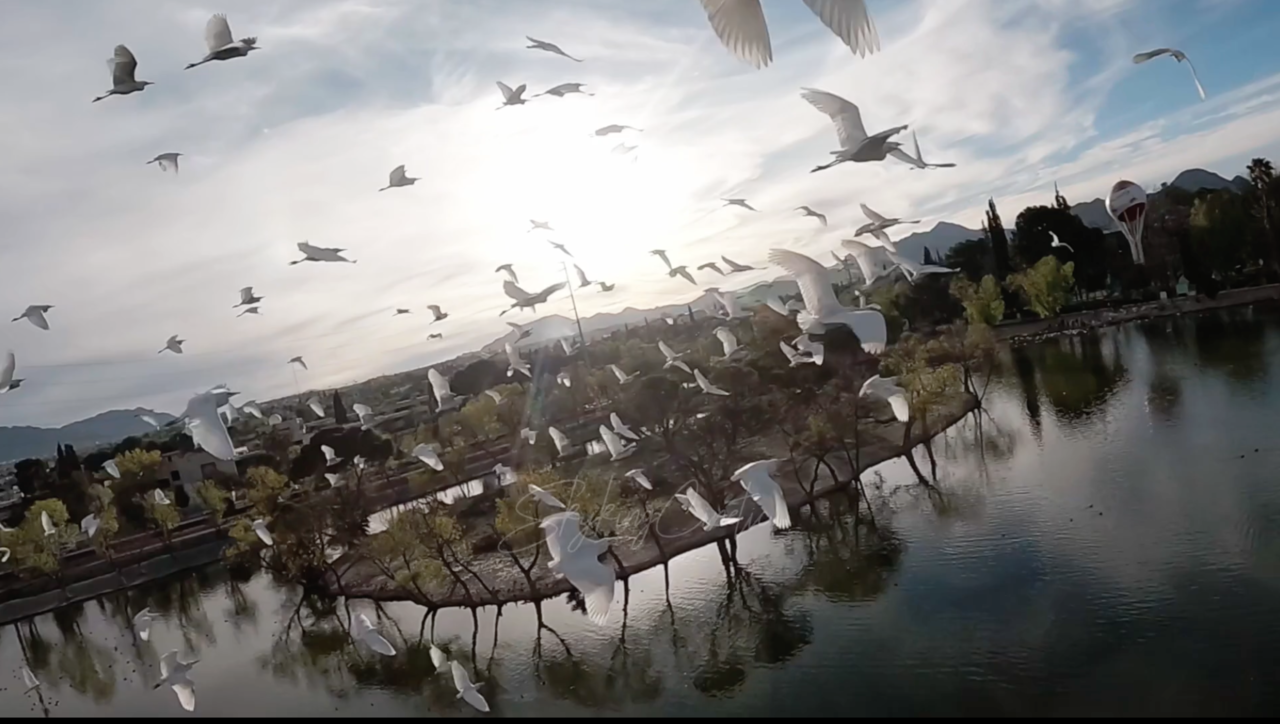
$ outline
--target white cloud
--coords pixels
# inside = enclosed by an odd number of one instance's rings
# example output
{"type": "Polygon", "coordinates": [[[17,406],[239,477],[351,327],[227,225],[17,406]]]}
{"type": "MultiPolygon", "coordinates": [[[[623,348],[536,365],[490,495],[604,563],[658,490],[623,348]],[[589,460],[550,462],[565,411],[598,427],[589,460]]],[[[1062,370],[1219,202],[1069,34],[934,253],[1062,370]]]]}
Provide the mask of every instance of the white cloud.
{"type": "MultiPolygon", "coordinates": [[[[1139,117],[1127,131],[1102,138],[1096,124],[1118,79],[1131,72],[1123,0],[1018,4],[987,0],[873,4],[884,51],[857,60],[808,14],[769,10],[777,61],[763,72],[738,63],[719,45],[695,2],[625,3],[360,2],[223,3],[237,35],[257,35],[264,50],[246,59],[180,70],[201,55],[206,8],[124,1],[67,9],[52,3],[15,3],[0,34],[0,68],[13,83],[0,103],[0,269],[6,270],[0,305],[17,313],[29,303],[54,303],[51,333],[16,324],[3,329],[0,346],[15,348],[27,386],[0,401],[0,424],[58,424],[111,406],[179,407],[187,394],[224,380],[259,400],[294,392],[286,359],[303,353],[311,366],[302,384],[321,387],[430,363],[476,347],[506,331],[498,263],[513,262],[528,289],[562,279],[561,257],[527,227],[529,218],[548,219],[591,277],[619,283],[610,296],[588,290],[577,299],[584,314],[683,301],[699,293],[646,253],[659,246],[690,268],[723,255],[762,266],[768,247],[789,246],[823,255],[859,217],[860,200],[888,213],[973,223],[989,194],[1015,215],[1014,201],[1046,192],[1056,178],[1074,199],[1100,195],[1121,172],[1144,183],[1161,180],[1191,165],[1231,164],[1276,142],[1277,78],[1243,95],[1227,92],[1169,119],[1139,117]],[[898,164],[843,166],[810,175],[835,144],[830,124],[797,95],[804,85],[838,93],[861,105],[869,130],[910,122],[928,156],[960,164],[955,170],[919,172],[898,164]],[[141,94],[89,104],[107,85],[103,60],[122,41],[140,57],[139,76],[158,83],[141,94]],[[596,97],[543,98],[499,111],[496,79],[538,92],[561,82],[585,82],[596,97]],[[356,265],[289,264],[301,240],[346,248],[356,265]],[[635,161],[609,153],[620,137],[590,138],[591,130],[611,122],[637,126],[635,161]],[[264,297],[262,318],[235,318],[236,290],[250,283],[264,297]],[[525,34],[555,42],[587,61],[580,63],[525,49],[525,34]],[[162,151],[186,152],[181,175],[162,174],[144,162],[162,151]],[[376,192],[400,162],[422,180],[410,188],[376,192]],[[154,354],[173,332],[190,340],[182,357],[154,354]],[[826,231],[791,210],[808,203],[832,218],[826,231]],[[763,213],[720,208],[720,196],[748,197],[763,213]],[[428,328],[427,303],[441,303],[452,317],[428,328]],[[391,318],[395,307],[412,307],[416,315],[391,318]]],[[[546,313],[569,313],[567,296],[548,305],[546,313]]],[[[740,277],[744,284],[777,275],[766,270],[740,277]]]]}

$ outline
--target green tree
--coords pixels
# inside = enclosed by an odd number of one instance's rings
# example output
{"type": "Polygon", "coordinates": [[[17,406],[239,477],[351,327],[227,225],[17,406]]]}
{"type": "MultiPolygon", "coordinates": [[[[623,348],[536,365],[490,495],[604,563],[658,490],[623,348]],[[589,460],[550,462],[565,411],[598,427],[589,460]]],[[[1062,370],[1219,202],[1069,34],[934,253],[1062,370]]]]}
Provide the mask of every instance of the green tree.
{"type": "Polygon", "coordinates": [[[332,398],[333,418],[336,425],[346,425],[349,421],[348,414],[339,392],[335,390],[332,398]]]}
{"type": "Polygon", "coordinates": [[[15,566],[21,570],[51,577],[59,587],[63,587],[62,568],[62,550],[74,545],[79,530],[69,523],[69,516],[63,503],[56,499],[39,500],[28,509],[21,524],[5,545],[11,549],[15,566]],[[46,533],[42,520],[42,513],[47,514],[53,526],[53,533],[46,533]]]}
{"type": "Polygon", "coordinates": [[[196,486],[196,496],[208,512],[216,527],[220,530],[226,511],[227,501],[231,495],[213,480],[203,480],[196,486]]]}
{"type": "Polygon", "coordinates": [[[1074,284],[1074,262],[1069,262],[1063,266],[1056,257],[1046,256],[1029,269],[1010,276],[1009,281],[1010,287],[1020,292],[1032,310],[1042,318],[1054,317],[1068,301],[1074,284]]]}
{"type": "Polygon", "coordinates": [[[139,531],[144,529],[150,524],[140,497],[155,488],[158,471],[162,461],[162,456],[160,452],[140,449],[133,449],[117,455],[114,459],[121,478],[113,484],[116,506],[123,523],[139,531]]]}
{"type": "Polygon", "coordinates": [[[1261,237],[1273,270],[1280,270],[1280,254],[1277,253],[1275,229],[1276,219],[1276,192],[1275,171],[1272,162],[1265,158],[1255,158],[1248,164],[1248,169],[1254,213],[1259,222],[1261,237]]]}
{"type": "Polygon", "coordinates": [[[963,304],[966,318],[971,325],[993,326],[1003,319],[1005,306],[1001,287],[992,275],[985,275],[978,285],[961,276],[951,283],[951,293],[963,304]]]}
{"type": "Polygon", "coordinates": [[[1012,271],[1008,239],[993,198],[990,199],[984,228],[991,246],[996,278],[1002,283],[1012,271]]]}
{"type": "Polygon", "coordinates": [[[155,493],[142,495],[142,505],[147,519],[150,525],[160,532],[166,546],[172,553],[172,532],[182,520],[172,500],[166,496],[166,502],[158,502],[155,493]]]}
{"type": "Polygon", "coordinates": [[[88,491],[91,502],[91,513],[99,518],[96,532],[90,539],[90,543],[104,559],[115,566],[112,545],[119,531],[119,518],[114,501],[114,494],[110,488],[100,484],[93,484],[88,491]]]}

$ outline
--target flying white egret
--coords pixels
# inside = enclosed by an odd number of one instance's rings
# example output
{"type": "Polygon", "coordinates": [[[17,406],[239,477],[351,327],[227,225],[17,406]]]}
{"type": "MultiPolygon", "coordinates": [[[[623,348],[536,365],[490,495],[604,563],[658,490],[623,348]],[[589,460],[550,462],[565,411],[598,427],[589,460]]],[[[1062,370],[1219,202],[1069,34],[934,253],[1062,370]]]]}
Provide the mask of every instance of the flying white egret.
{"type": "Polygon", "coordinates": [[[239,291],[240,303],[233,305],[233,309],[239,307],[253,305],[263,300],[263,297],[254,294],[252,285],[243,288],[239,291]]]}
{"type": "Polygon", "coordinates": [[[542,93],[536,94],[531,97],[537,97],[546,95],[550,95],[562,98],[566,95],[576,93],[588,96],[593,96],[594,94],[582,90],[585,84],[581,83],[562,83],[542,93]]]}
{"type": "Polygon", "coordinates": [[[376,629],[365,615],[361,613],[354,616],[351,626],[351,634],[353,639],[363,644],[373,651],[384,656],[395,656],[396,652],[393,646],[376,629]]]}
{"type": "Polygon", "coordinates": [[[163,490],[156,488],[158,489],[153,490],[153,500],[158,505],[171,505],[172,501],[168,497],[163,490]]]}
{"type": "Polygon", "coordinates": [[[897,126],[869,136],[865,131],[858,106],[840,96],[816,89],[804,88],[801,97],[830,118],[835,127],[840,150],[830,152],[835,158],[830,162],[816,167],[810,171],[823,170],[844,162],[873,162],[886,160],[891,151],[900,148],[900,144],[889,140],[892,136],[907,129],[906,125],[897,126]]]}
{"type": "Polygon", "coordinates": [[[766,301],[766,305],[772,310],[783,317],[787,317],[791,316],[792,312],[782,301],[780,297],[775,295],[767,298],[766,301]]]}
{"type": "Polygon", "coordinates": [[[40,520],[43,533],[46,537],[54,535],[57,531],[57,530],[47,511],[41,511],[40,516],[40,520]]]}
{"type": "Polygon", "coordinates": [[[154,619],[154,615],[149,608],[144,608],[135,615],[132,619],[133,627],[139,639],[145,642],[149,640],[150,632],[154,619]]]}
{"type": "Polygon", "coordinates": [[[0,369],[0,389],[8,390],[14,384],[16,368],[16,356],[11,350],[6,352],[4,365],[0,369]]]}
{"type": "Polygon", "coordinates": [[[115,459],[109,459],[102,464],[102,469],[115,479],[119,479],[121,475],[115,459]]]}
{"type": "Polygon", "coordinates": [[[572,253],[562,244],[551,240],[548,240],[549,245],[558,250],[570,258],[574,258],[572,253]]]}
{"type": "MultiPolygon", "coordinates": [[[[735,56],[759,69],[769,65],[773,58],[770,38],[761,0],[701,0],[714,31],[721,41],[735,56]]],[[[880,46],[877,31],[863,0],[804,0],[806,6],[854,53],[861,57],[878,51],[880,46]]]]}
{"type": "Polygon", "coordinates": [[[910,414],[910,408],[905,389],[899,385],[897,377],[883,377],[876,375],[866,380],[860,389],[859,396],[863,397],[872,396],[888,402],[897,420],[901,422],[908,422],[910,414]]]}
{"type": "Polygon", "coordinates": [[[824,345],[812,339],[807,334],[803,334],[794,340],[794,344],[797,350],[802,353],[808,354],[814,363],[822,366],[825,355],[824,345]]]}
{"type": "Polygon", "coordinates": [[[669,277],[674,278],[678,275],[690,283],[696,285],[697,283],[695,279],[687,269],[686,265],[679,265],[671,268],[668,273],[669,277]]]}
{"type": "Polygon", "coordinates": [[[390,172],[388,185],[379,189],[379,192],[394,188],[405,187],[412,185],[421,178],[413,177],[408,177],[405,170],[405,164],[396,167],[390,172]]]}
{"type": "Polygon", "coordinates": [[[501,463],[496,463],[493,469],[499,485],[504,486],[511,485],[519,481],[518,475],[514,469],[501,463]]]}
{"type": "Polygon", "coordinates": [[[558,457],[564,457],[568,455],[572,452],[573,446],[567,435],[553,426],[548,428],[548,432],[557,450],[558,457]]]}
{"type": "Polygon", "coordinates": [[[26,665],[21,668],[21,674],[25,688],[24,693],[28,693],[33,690],[40,687],[41,683],[26,665]]]}
{"type": "Polygon", "coordinates": [[[442,669],[449,664],[449,660],[444,652],[434,644],[432,640],[429,647],[429,652],[430,658],[437,673],[442,669]]]}
{"type": "Polygon", "coordinates": [[[722,255],[721,258],[730,269],[729,274],[747,271],[756,270],[755,267],[738,263],[722,255]]]}
{"type": "Polygon", "coordinates": [[[633,373],[629,375],[625,373],[615,364],[609,364],[608,367],[618,380],[620,384],[625,384],[636,378],[639,374],[639,372],[633,373]]]}
{"type": "Polygon", "coordinates": [[[717,263],[715,261],[704,263],[696,267],[697,270],[712,270],[721,276],[725,276],[725,272],[720,269],[717,263]]]}
{"type": "Polygon", "coordinates": [[[345,258],[341,253],[347,250],[340,248],[328,248],[311,245],[307,241],[297,243],[297,247],[304,255],[303,259],[289,262],[289,265],[294,265],[309,261],[314,262],[335,262],[356,263],[355,261],[345,258]]]}
{"type": "Polygon", "coordinates": [[[511,378],[517,370],[522,373],[527,377],[533,378],[528,364],[521,359],[519,353],[511,343],[508,342],[504,345],[508,360],[507,376],[511,378]]]}
{"type": "Polygon", "coordinates": [[[549,516],[541,521],[540,527],[544,530],[548,547],[554,553],[548,566],[551,570],[563,576],[582,596],[588,617],[597,624],[602,624],[607,618],[614,596],[616,573],[612,565],[600,563],[599,557],[608,550],[608,541],[588,538],[580,531],[580,518],[576,512],[564,512],[549,516]]]}
{"type": "Polygon", "coordinates": [[[630,479],[643,488],[647,490],[653,490],[653,486],[643,469],[639,468],[627,471],[623,476],[630,479]]]}
{"type": "Polygon", "coordinates": [[[579,281],[578,288],[584,288],[593,284],[593,283],[579,265],[574,264],[574,270],[579,281]]]}
{"type": "Polygon", "coordinates": [[[823,227],[828,225],[827,217],[823,214],[806,205],[799,206],[795,210],[804,212],[803,216],[817,218],[823,227]]]}
{"type": "Polygon", "coordinates": [[[549,222],[533,220],[530,219],[531,227],[528,231],[540,230],[553,231],[555,230],[550,226],[549,222]]]}
{"type": "Polygon", "coordinates": [[[906,220],[899,218],[889,218],[878,213],[862,202],[859,207],[870,222],[861,226],[855,231],[854,238],[867,234],[871,234],[877,231],[883,231],[898,225],[920,224],[920,220],[906,220]]]}
{"type": "Polygon", "coordinates": [[[610,412],[610,423],[613,429],[619,436],[633,440],[639,440],[639,436],[634,433],[621,419],[616,412],[610,412]]]}
{"type": "Polygon", "coordinates": [[[268,424],[273,426],[280,425],[283,421],[282,415],[276,414],[272,414],[268,419],[268,424]]]}
{"type": "Polygon", "coordinates": [[[853,309],[843,306],[836,297],[829,279],[828,270],[812,258],[789,250],[772,249],[769,256],[770,261],[787,271],[797,283],[806,306],[797,316],[797,322],[802,331],[821,333],[827,324],[844,324],[855,333],[868,353],[877,354],[882,353],[887,342],[887,331],[883,315],[878,311],[853,309]]]}
{"type": "Polygon", "coordinates": [[[16,322],[24,319],[28,320],[31,324],[42,330],[48,331],[50,328],[45,314],[52,309],[54,305],[31,305],[26,308],[22,314],[10,321],[16,322]]]}
{"type": "Polygon", "coordinates": [[[563,510],[567,507],[552,494],[538,486],[534,484],[528,484],[529,493],[539,502],[549,507],[563,510]]]}
{"type": "Polygon", "coordinates": [[[909,282],[914,284],[917,278],[931,274],[947,274],[959,272],[959,270],[937,265],[930,265],[920,264],[905,258],[893,252],[888,252],[889,258],[893,260],[903,271],[907,276],[909,282]]]}
{"type": "Polygon", "coordinates": [[[502,395],[498,390],[494,389],[489,389],[484,391],[484,394],[488,396],[493,400],[495,404],[500,404],[504,399],[502,395]]]}
{"type": "Polygon", "coordinates": [[[915,131],[912,131],[912,141],[915,154],[911,155],[901,148],[895,149],[890,152],[890,156],[896,159],[907,163],[913,167],[921,169],[952,168],[956,167],[956,163],[931,163],[924,161],[915,131]]]}
{"type": "Polygon", "coordinates": [[[606,425],[601,424],[598,429],[602,440],[611,457],[612,462],[627,458],[635,452],[637,448],[634,444],[625,444],[618,435],[606,425]]]}
{"type": "Polygon", "coordinates": [[[0,547],[0,563],[7,563],[11,556],[11,550],[8,548],[0,547]]]}
{"type": "Polygon", "coordinates": [[[322,404],[317,396],[313,396],[306,401],[307,407],[318,417],[323,418],[327,415],[322,404]]]}
{"type": "Polygon", "coordinates": [[[428,370],[428,380],[434,394],[439,410],[450,410],[462,404],[462,398],[451,391],[449,380],[433,368],[428,370]]]}
{"type": "Polygon", "coordinates": [[[681,493],[677,493],[674,497],[685,511],[702,522],[704,531],[710,531],[720,527],[734,526],[742,520],[738,517],[727,517],[723,516],[691,486],[681,493]]]}
{"type": "Polygon", "coordinates": [[[681,369],[690,374],[693,373],[686,363],[680,360],[684,353],[677,353],[673,350],[664,341],[659,340],[657,344],[660,351],[663,355],[665,359],[663,369],[674,367],[681,369]]]}
{"type": "Polygon", "coordinates": [[[536,443],[538,431],[526,427],[521,429],[520,434],[521,439],[531,445],[536,443]]]}
{"type": "Polygon", "coordinates": [[[154,428],[158,430],[161,426],[160,422],[153,416],[146,414],[140,414],[136,416],[154,428]]]}
{"type": "Polygon", "coordinates": [[[531,294],[509,280],[505,280],[503,286],[503,292],[514,301],[510,308],[499,314],[504,314],[512,309],[522,309],[527,308],[535,312],[537,304],[546,304],[551,295],[567,286],[566,282],[559,282],[548,286],[536,294],[531,294]]]}
{"type": "Polygon", "coordinates": [[[258,403],[252,400],[243,404],[240,409],[244,410],[258,419],[265,419],[265,415],[258,403]]]}
{"type": "Polygon", "coordinates": [[[148,165],[155,163],[162,172],[168,171],[171,166],[176,176],[179,172],[179,158],[184,154],[176,152],[166,152],[158,155],[145,164],[148,165]]]}
{"type": "Polygon", "coordinates": [[[305,370],[309,370],[307,365],[302,356],[295,356],[288,361],[287,364],[296,364],[305,370]]]}
{"type": "Polygon", "coordinates": [[[487,713],[491,710],[484,697],[479,692],[475,684],[471,682],[466,671],[458,661],[450,661],[453,682],[458,692],[457,698],[461,699],[482,713],[487,713]]]}
{"type": "Polygon", "coordinates": [[[1144,63],[1154,58],[1164,55],[1168,55],[1174,58],[1178,63],[1186,62],[1190,71],[1198,93],[1203,102],[1206,98],[1206,94],[1198,78],[1198,76],[1193,65],[1185,53],[1179,50],[1171,48],[1159,48],[1153,50],[1137,54],[1133,58],[1133,64],[1139,64],[1144,63]]]}
{"type": "Polygon", "coordinates": [[[642,129],[635,128],[630,126],[618,124],[610,124],[597,129],[593,132],[595,136],[602,137],[616,133],[620,133],[627,130],[642,132],[642,129]]]}
{"type": "Polygon", "coordinates": [[[720,200],[724,201],[724,206],[737,206],[754,212],[758,212],[758,209],[756,209],[748,203],[745,199],[739,198],[725,198],[720,200]]]}
{"type": "Polygon", "coordinates": [[[240,314],[236,315],[237,318],[242,317],[246,315],[251,315],[260,316],[260,308],[257,306],[251,306],[244,309],[240,314]]]}
{"type": "Polygon", "coordinates": [[[1071,246],[1060,241],[1056,233],[1050,231],[1049,234],[1051,238],[1051,248],[1064,248],[1074,253],[1074,250],[1071,246]]]}
{"type": "Polygon", "coordinates": [[[257,37],[246,37],[237,41],[233,40],[228,21],[224,14],[214,14],[206,24],[205,37],[208,53],[202,60],[186,65],[184,71],[212,61],[223,61],[246,56],[252,51],[260,48],[256,46],[257,37]]]}
{"type": "Polygon", "coordinates": [[[572,387],[572,379],[568,372],[563,370],[556,374],[556,382],[568,388],[572,387]]]}
{"type": "Polygon", "coordinates": [[[503,102],[499,109],[509,106],[513,106],[525,104],[526,100],[522,96],[526,89],[526,84],[521,84],[514,89],[499,80],[497,84],[503,96],[503,102]]]}
{"type": "Polygon", "coordinates": [[[802,354],[795,348],[790,345],[784,340],[780,340],[779,345],[780,349],[788,359],[791,367],[796,367],[806,363],[821,364],[811,356],[802,354]]]}
{"type": "Polygon", "coordinates": [[[704,393],[720,396],[729,396],[729,392],[715,386],[705,377],[701,371],[695,368],[693,372],[697,386],[701,388],[704,393]]]}
{"type": "Polygon", "coordinates": [[[432,312],[433,318],[431,324],[448,318],[449,314],[443,311],[439,305],[433,304],[429,304],[426,308],[432,312]]]}
{"type": "Polygon", "coordinates": [[[267,527],[267,522],[262,519],[257,519],[252,522],[251,527],[254,532],[263,544],[269,547],[274,546],[274,540],[270,532],[267,527]]]}
{"type": "Polygon", "coordinates": [[[517,335],[515,341],[517,342],[531,336],[532,330],[525,326],[514,322],[505,322],[515,333],[517,335]]]}
{"type": "Polygon", "coordinates": [[[323,476],[328,482],[332,487],[336,487],[341,484],[340,475],[336,473],[325,473],[323,476]]]}
{"type": "Polygon", "coordinates": [[[745,352],[745,348],[741,348],[736,337],[731,330],[725,327],[718,327],[714,330],[714,334],[722,345],[724,356],[719,360],[728,360],[740,351],[745,352]]]}
{"type": "Polygon", "coordinates": [[[325,457],[325,464],[326,468],[330,467],[342,461],[343,457],[337,456],[335,450],[331,447],[327,445],[320,445],[320,449],[325,457]]]}
{"type": "Polygon", "coordinates": [[[186,340],[180,339],[178,335],[172,335],[166,342],[164,347],[156,353],[159,354],[168,351],[178,354],[182,354],[183,352],[182,346],[186,340]]]}
{"type": "Polygon", "coordinates": [[[88,538],[92,539],[98,530],[101,522],[98,516],[91,513],[82,518],[80,525],[80,529],[88,538]]]}
{"type": "Polygon", "coordinates": [[[432,333],[427,335],[427,339],[430,340],[443,339],[443,333],[432,333]]]}
{"type": "Polygon", "coordinates": [[[510,280],[514,283],[518,283],[518,277],[511,263],[504,263],[495,268],[495,273],[500,271],[505,273],[510,280]]]}
{"type": "Polygon", "coordinates": [[[872,285],[877,279],[891,274],[898,265],[890,258],[889,253],[895,251],[892,245],[872,245],[856,239],[846,239],[841,242],[844,247],[849,250],[864,279],[864,285],[872,285]]]}
{"type": "Polygon", "coordinates": [[[112,95],[126,95],[145,90],[145,87],[154,84],[149,81],[139,81],[135,79],[137,64],[136,58],[125,45],[116,45],[112,59],[107,59],[107,64],[112,77],[113,87],[102,95],[94,98],[92,102],[97,102],[112,95]]]}
{"type": "Polygon", "coordinates": [[[736,292],[723,292],[715,287],[704,290],[712,295],[725,312],[725,318],[732,319],[750,316],[750,314],[743,309],[739,300],[736,292]]]}
{"type": "Polygon", "coordinates": [[[649,252],[650,255],[654,255],[661,259],[668,269],[668,270],[672,269],[672,265],[664,249],[654,249],[649,252]]]}
{"type": "Polygon", "coordinates": [[[362,403],[355,403],[352,407],[352,411],[356,414],[364,429],[369,429],[373,422],[373,410],[369,406],[362,403]]]}
{"type": "Polygon", "coordinates": [[[737,470],[730,479],[738,482],[762,510],[773,525],[775,529],[784,530],[791,527],[791,520],[786,501],[780,486],[771,475],[781,461],[777,459],[768,459],[750,463],[737,470]]]}
{"type": "Polygon", "coordinates": [[[171,650],[162,656],[159,665],[161,679],[153,686],[155,690],[166,684],[174,691],[182,708],[189,712],[194,711],[196,704],[195,689],[194,684],[189,675],[192,668],[199,661],[183,662],[178,659],[179,651],[171,650]]]}
{"type": "Polygon", "coordinates": [[[555,44],[526,36],[530,44],[525,48],[539,50],[555,54],[577,62],[582,62],[582,60],[568,54],[555,44]]]}
{"type": "Polygon", "coordinates": [[[565,355],[571,355],[578,351],[579,346],[573,338],[569,337],[565,337],[558,340],[565,355]]]}

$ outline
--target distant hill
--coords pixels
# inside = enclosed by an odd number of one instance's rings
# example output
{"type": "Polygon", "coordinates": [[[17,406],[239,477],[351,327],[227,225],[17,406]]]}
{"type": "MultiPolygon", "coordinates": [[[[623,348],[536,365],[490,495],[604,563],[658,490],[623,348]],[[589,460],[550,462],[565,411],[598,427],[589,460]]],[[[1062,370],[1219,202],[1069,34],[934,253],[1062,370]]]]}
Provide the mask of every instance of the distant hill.
{"type": "Polygon", "coordinates": [[[898,253],[905,258],[923,263],[923,251],[926,247],[944,257],[949,249],[960,242],[984,237],[982,230],[973,230],[954,223],[944,221],[938,223],[929,231],[913,233],[896,241],[898,253]]]}
{"type": "Polygon", "coordinates": [[[13,461],[30,457],[46,457],[54,455],[58,444],[72,444],[81,454],[100,444],[114,443],[131,435],[140,435],[153,431],[151,426],[136,416],[144,413],[153,416],[161,423],[173,420],[174,416],[141,408],[130,410],[113,410],[57,428],[44,428],[28,426],[0,427],[0,461],[13,461]]]}
{"type": "MultiPolygon", "coordinates": [[[[1192,192],[1208,189],[1215,191],[1225,189],[1241,192],[1248,188],[1249,181],[1240,175],[1229,180],[1213,172],[1202,169],[1188,169],[1178,174],[1168,185],[1192,192]]],[[[1119,230],[1109,213],[1104,199],[1096,198],[1090,201],[1072,205],[1070,210],[1088,226],[1110,232],[1119,230]]],[[[1161,190],[1148,190],[1149,198],[1159,197],[1161,190]]]]}

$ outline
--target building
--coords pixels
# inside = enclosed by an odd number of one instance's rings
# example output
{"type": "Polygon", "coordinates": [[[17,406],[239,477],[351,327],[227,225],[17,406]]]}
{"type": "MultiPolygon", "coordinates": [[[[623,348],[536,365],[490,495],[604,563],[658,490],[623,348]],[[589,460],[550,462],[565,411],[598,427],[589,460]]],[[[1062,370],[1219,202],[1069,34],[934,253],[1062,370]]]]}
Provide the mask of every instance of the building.
{"type": "Polygon", "coordinates": [[[194,498],[196,486],[203,480],[226,476],[234,477],[239,476],[235,460],[221,460],[202,450],[191,452],[177,451],[163,454],[157,473],[157,480],[167,480],[171,487],[183,487],[188,496],[194,498]]]}

